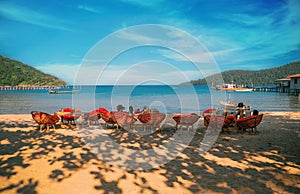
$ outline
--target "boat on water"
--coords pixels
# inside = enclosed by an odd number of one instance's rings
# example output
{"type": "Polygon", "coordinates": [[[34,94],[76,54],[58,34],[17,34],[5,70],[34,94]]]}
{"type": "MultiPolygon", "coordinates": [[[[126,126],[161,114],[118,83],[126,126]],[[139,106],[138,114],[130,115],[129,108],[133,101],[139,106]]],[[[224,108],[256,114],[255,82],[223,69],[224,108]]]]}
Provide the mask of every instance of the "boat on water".
{"type": "Polygon", "coordinates": [[[48,90],[49,94],[76,94],[80,92],[81,87],[69,86],[64,86],[62,87],[58,87],[54,89],[53,88],[48,90]]]}
{"type": "Polygon", "coordinates": [[[238,105],[239,104],[233,103],[222,101],[220,101],[220,104],[224,106],[233,107],[237,107],[238,105]]]}
{"type": "Polygon", "coordinates": [[[253,90],[253,88],[238,88],[233,91],[240,92],[252,92],[253,90]]]}
{"type": "Polygon", "coordinates": [[[76,94],[80,92],[80,90],[49,90],[49,94],[76,94]]]}
{"type": "Polygon", "coordinates": [[[246,92],[249,92],[254,90],[251,88],[237,86],[236,84],[232,83],[230,84],[223,84],[222,86],[218,85],[215,87],[214,87],[216,90],[229,91],[246,92]]]}

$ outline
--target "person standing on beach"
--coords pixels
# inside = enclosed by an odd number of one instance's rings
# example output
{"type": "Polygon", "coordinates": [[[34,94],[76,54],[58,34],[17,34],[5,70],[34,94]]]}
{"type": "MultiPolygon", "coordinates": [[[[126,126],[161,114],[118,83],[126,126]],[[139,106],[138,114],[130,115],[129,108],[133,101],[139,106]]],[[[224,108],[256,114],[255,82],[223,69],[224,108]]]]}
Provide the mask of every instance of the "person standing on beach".
{"type": "Polygon", "coordinates": [[[134,113],[133,107],[131,106],[129,106],[129,115],[133,115],[134,113]]]}

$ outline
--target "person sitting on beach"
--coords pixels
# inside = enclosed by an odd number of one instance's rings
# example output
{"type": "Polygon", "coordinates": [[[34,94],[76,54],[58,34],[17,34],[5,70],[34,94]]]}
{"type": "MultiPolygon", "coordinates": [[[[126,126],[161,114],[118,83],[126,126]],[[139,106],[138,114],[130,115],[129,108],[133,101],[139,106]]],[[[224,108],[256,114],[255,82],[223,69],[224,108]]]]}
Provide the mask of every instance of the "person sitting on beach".
{"type": "Polygon", "coordinates": [[[256,110],[253,110],[252,116],[257,116],[259,113],[259,111],[255,109],[256,110]]]}
{"type": "Polygon", "coordinates": [[[237,119],[241,117],[244,117],[245,115],[245,113],[243,109],[245,105],[243,104],[245,103],[242,102],[238,103],[238,104],[236,108],[236,112],[235,117],[237,119]]]}
{"type": "Polygon", "coordinates": [[[122,105],[118,105],[117,108],[118,113],[119,112],[123,112],[124,109],[125,111],[125,107],[122,105]]]}
{"type": "Polygon", "coordinates": [[[237,108],[243,108],[244,107],[244,103],[243,102],[239,102],[241,103],[238,103],[237,108]]]}
{"type": "Polygon", "coordinates": [[[145,105],[142,112],[145,113],[149,112],[148,111],[148,109],[146,105],[145,105]]]}
{"type": "Polygon", "coordinates": [[[137,114],[141,113],[139,106],[138,105],[134,113],[137,114]]]}
{"type": "Polygon", "coordinates": [[[129,114],[131,117],[134,113],[134,111],[132,106],[129,106],[129,114]]]}

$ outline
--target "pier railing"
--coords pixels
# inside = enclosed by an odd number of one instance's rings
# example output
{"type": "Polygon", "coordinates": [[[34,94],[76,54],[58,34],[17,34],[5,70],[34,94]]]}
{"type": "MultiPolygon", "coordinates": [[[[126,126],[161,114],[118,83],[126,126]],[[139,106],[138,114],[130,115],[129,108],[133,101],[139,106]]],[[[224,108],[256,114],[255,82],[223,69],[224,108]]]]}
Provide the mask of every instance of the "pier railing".
{"type": "Polygon", "coordinates": [[[287,93],[295,95],[299,95],[300,93],[300,89],[290,89],[290,87],[282,86],[276,86],[272,87],[260,86],[261,87],[256,87],[252,90],[254,91],[263,92],[274,92],[283,93],[287,93]]]}
{"type": "Polygon", "coordinates": [[[42,90],[57,89],[61,87],[57,86],[0,86],[0,90],[42,90]]]}

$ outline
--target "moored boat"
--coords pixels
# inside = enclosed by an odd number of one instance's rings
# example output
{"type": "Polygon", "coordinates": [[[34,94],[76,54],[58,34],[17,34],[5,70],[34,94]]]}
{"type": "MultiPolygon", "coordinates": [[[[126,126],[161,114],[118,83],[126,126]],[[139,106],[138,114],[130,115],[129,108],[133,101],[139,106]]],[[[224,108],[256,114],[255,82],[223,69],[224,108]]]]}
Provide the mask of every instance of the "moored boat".
{"type": "Polygon", "coordinates": [[[231,107],[237,107],[238,105],[239,104],[233,103],[222,101],[220,101],[220,104],[224,106],[231,107]]]}
{"type": "Polygon", "coordinates": [[[80,92],[80,90],[49,90],[49,94],[76,94],[80,92]]]}
{"type": "Polygon", "coordinates": [[[253,90],[253,88],[238,88],[234,90],[237,92],[252,92],[253,90]]]}
{"type": "Polygon", "coordinates": [[[213,87],[217,90],[230,91],[245,92],[249,92],[254,90],[251,88],[240,86],[237,85],[233,83],[230,84],[223,84],[222,86],[218,85],[219,86],[213,87]]]}

